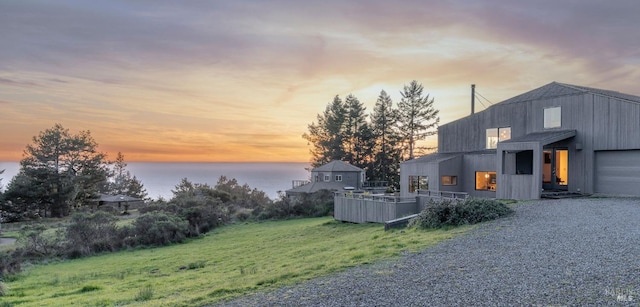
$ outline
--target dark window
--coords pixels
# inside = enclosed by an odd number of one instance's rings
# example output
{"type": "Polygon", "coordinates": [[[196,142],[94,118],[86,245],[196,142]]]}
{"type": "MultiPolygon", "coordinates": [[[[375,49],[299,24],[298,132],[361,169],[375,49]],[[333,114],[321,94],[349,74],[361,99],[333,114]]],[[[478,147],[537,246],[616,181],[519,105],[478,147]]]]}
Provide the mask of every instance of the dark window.
{"type": "Polygon", "coordinates": [[[409,176],[409,192],[413,193],[417,191],[418,190],[428,190],[428,176],[409,176]]]}

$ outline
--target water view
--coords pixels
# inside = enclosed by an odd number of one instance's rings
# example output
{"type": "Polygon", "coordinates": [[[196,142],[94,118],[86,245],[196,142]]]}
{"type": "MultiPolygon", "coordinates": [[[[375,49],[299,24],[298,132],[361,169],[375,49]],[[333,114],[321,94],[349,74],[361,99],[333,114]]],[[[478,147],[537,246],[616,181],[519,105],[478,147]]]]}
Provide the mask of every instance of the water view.
{"type": "MultiPolygon", "coordinates": [[[[277,163],[180,163],[154,162],[128,162],[127,169],[143,183],[150,198],[156,199],[160,196],[168,200],[172,195],[171,191],[184,177],[194,183],[204,183],[214,186],[220,177],[235,178],[239,184],[247,184],[252,188],[264,191],[270,198],[274,199],[278,197],[278,192],[291,188],[291,180],[308,179],[309,173],[305,168],[309,167],[309,163],[291,163],[287,162],[277,163]]],[[[4,173],[0,175],[2,185],[6,187],[10,181],[19,171],[19,162],[0,162],[0,170],[5,169],[4,173]]]]}

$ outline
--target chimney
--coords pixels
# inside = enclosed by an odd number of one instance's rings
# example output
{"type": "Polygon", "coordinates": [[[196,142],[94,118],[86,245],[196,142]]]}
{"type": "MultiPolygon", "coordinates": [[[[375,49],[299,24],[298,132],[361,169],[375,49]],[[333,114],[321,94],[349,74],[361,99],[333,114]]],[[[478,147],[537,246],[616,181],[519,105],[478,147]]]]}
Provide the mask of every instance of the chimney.
{"type": "Polygon", "coordinates": [[[471,114],[473,115],[475,111],[475,84],[472,84],[471,87],[471,114]]]}

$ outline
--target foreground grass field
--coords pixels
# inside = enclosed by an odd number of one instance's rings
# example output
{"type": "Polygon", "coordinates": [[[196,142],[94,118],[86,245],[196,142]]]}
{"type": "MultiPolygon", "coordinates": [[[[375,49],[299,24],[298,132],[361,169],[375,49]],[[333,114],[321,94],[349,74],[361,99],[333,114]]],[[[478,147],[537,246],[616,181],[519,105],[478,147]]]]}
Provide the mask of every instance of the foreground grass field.
{"type": "Polygon", "coordinates": [[[337,222],[330,218],[317,218],[249,224],[239,224],[220,228],[204,237],[183,244],[160,248],[129,251],[30,267],[21,274],[5,281],[9,295],[0,298],[0,306],[124,306],[201,306],[257,291],[279,287],[339,271],[346,268],[394,257],[405,251],[414,252],[469,230],[471,226],[460,227],[449,230],[412,230],[384,232],[381,224],[349,224],[337,222]]]}

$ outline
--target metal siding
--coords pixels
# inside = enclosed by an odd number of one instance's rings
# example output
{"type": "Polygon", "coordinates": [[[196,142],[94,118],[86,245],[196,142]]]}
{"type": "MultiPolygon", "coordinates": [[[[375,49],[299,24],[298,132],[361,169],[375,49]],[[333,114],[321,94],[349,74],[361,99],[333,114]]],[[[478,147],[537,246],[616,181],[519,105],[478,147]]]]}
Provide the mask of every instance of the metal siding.
{"type": "Polygon", "coordinates": [[[640,168],[640,150],[627,150],[623,151],[599,151],[595,153],[595,164],[596,168],[595,177],[595,192],[604,194],[631,195],[640,196],[640,168]]]}

